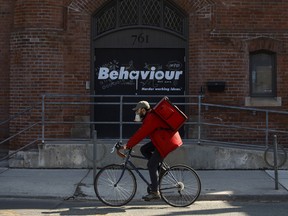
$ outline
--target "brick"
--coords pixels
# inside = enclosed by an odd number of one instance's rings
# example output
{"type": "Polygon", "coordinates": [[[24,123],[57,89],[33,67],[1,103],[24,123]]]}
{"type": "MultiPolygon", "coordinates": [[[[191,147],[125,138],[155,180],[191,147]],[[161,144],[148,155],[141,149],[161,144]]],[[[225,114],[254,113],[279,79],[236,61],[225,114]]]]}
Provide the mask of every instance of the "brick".
{"type": "MultiPolygon", "coordinates": [[[[1,75],[0,106],[0,120],[6,119],[9,114],[13,115],[39,101],[42,93],[69,94],[87,94],[91,92],[85,89],[85,82],[90,80],[91,16],[108,1],[104,0],[45,0],[41,1],[37,0],[13,1],[0,0],[0,16],[1,20],[0,45],[0,71],[1,75]]],[[[282,97],[282,106],[276,109],[287,110],[288,106],[287,97],[288,91],[286,87],[288,62],[287,55],[287,34],[288,22],[287,18],[288,2],[261,0],[257,1],[243,0],[222,1],[218,0],[173,0],[174,4],[185,12],[189,21],[189,35],[187,44],[189,56],[189,63],[188,77],[189,88],[187,94],[195,95],[199,93],[201,86],[205,86],[207,81],[220,79],[225,81],[227,85],[226,91],[222,93],[205,92],[205,102],[240,106],[244,105],[245,97],[249,96],[249,52],[261,49],[271,50],[277,53],[277,96],[282,97]]],[[[54,119],[72,120],[75,115],[89,115],[90,107],[80,108],[79,107],[63,108],[57,107],[57,115],[48,117],[54,119]]],[[[11,123],[8,130],[6,125],[0,138],[16,132],[25,126],[27,120],[35,121],[40,119],[41,113],[36,110],[31,116],[11,123]]],[[[19,138],[11,144],[11,149],[22,145],[28,140],[38,134],[39,128],[36,132],[29,132],[23,137],[19,138]]],[[[236,132],[234,131],[227,135],[222,129],[209,130],[209,136],[226,140],[236,140],[227,136],[236,132]]],[[[272,124],[276,127],[287,130],[285,122],[278,116],[272,124]]],[[[259,123],[248,118],[247,114],[242,114],[236,122],[245,119],[247,124],[255,125],[259,123]]],[[[69,134],[69,127],[64,129],[57,128],[57,136],[62,137],[69,134]]],[[[207,121],[221,113],[221,111],[207,113],[207,121]]],[[[240,140],[247,140],[247,138],[236,137],[240,140]]],[[[257,133],[255,144],[259,141],[257,133]]],[[[224,112],[226,118],[230,115],[224,112]]]]}

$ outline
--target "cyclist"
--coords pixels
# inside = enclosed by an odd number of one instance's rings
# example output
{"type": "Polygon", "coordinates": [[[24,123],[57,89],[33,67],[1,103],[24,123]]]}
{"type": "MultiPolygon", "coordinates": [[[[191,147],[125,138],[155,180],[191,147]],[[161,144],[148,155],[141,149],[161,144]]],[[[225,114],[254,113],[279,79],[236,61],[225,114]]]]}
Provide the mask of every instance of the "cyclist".
{"type": "Polygon", "coordinates": [[[159,176],[158,169],[159,171],[159,165],[168,154],[172,151],[178,147],[182,145],[182,140],[180,136],[178,131],[174,131],[170,129],[166,123],[153,111],[147,101],[139,101],[133,111],[135,111],[135,121],[143,121],[141,126],[128,141],[126,145],[123,146],[123,149],[131,149],[141,141],[148,136],[151,141],[142,146],[140,150],[144,157],[148,159],[147,167],[148,167],[151,183],[151,192],[147,195],[142,197],[145,201],[149,201],[155,199],[159,199],[160,197],[158,180],[159,176]]]}

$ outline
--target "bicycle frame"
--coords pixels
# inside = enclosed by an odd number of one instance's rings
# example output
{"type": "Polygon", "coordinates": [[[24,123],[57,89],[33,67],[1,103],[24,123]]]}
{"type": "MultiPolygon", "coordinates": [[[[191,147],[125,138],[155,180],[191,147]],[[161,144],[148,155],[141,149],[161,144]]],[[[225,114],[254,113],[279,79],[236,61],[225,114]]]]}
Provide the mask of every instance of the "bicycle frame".
{"type": "MultiPolygon", "coordinates": [[[[129,149],[128,154],[125,155],[125,154],[119,152],[119,150],[117,150],[118,155],[122,157],[123,158],[125,158],[124,167],[121,174],[119,179],[116,183],[115,186],[117,186],[117,185],[121,180],[127,167],[128,167],[128,163],[132,168],[132,170],[135,170],[139,177],[145,182],[148,187],[150,186],[150,184],[144,176],[134,164],[130,160],[131,156],[133,158],[143,159],[148,160],[145,157],[137,155],[133,155],[132,153],[132,149],[129,149]]],[[[170,167],[163,161],[161,165],[162,167],[164,163],[165,168],[170,167]]],[[[174,175],[171,175],[171,178],[177,182],[176,177],[175,179],[174,175]]],[[[168,187],[170,188],[162,188],[162,190],[170,189],[173,187],[168,187]]]]}
{"type": "MultiPolygon", "coordinates": [[[[121,153],[120,150],[125,150],[117,142],[111,152],[111,153],[116,149],[118,154],[124,161],[120,164],[110,164],[100,170],[94,181],[94,189],[97,196],[102,203],[112,206],[121,206],[126,204],[132,200],[136,192],[137,186],[137,180],[135,177],[136,173],[147,185],[147,192],[151,193],[151,188],[149,180],[144,173],[142,174],[140,166],[136,166],[130,158],[146,159],[145,157],[132,154],[132,149],[121,153]],[[116,171],[115,175],[112,173],[116,171]]],[[[190,166],[178,164],[170,167],[164,160],[161,165],[161,169],[159,170],[159,190],[161,198],[168,204],[175,207],[184,207],[192,204],[198,198],[201,191],[201,182],[196,172],[190,166]],[[161,171],[164,167],[164,172],[161,171]]]]}
{"type": "Polygon", "coordinates": [[[131,166],[133,170],[135,170],[138,175],[147,185],[149,188],[150,183],[148,181],[144,176],[139,170],[139,168],[134,165],[133,162],[130,161],[130,157],[142,159],[143,159],[147,160],[145,159],[147,158],[136,155],[133,155],[131,154],[132,150],[131,148],[126,156],[125,162],[124,163],[124,167],[121,174],[119,179],[115,185],[117,185],[119,183],[123,176],[125,171],[128,167],[127,165],[131,166]]]}
{"type": "MultiPolygon", "coordinates": [[[[121,174],[119,179],[115,185],[116,187],[121,180],[123,176],[128,164],[132,167],[132,170],[135,170],[139,177],[145,182],[148,187],[150,186],[150,184],[144,176],[139,170],[139,168],[134,165],[130,160],[131,156],[133,158],[143,159],[148,160],[144,157],[140,156],[131,154],[132,150],[131,148],[126,156],[126,159],[124,163],[124,167],[121,174]]],[[[168,190],[176,187],[174,186],[172,187],[167,187],[161,189],[163,190],[168,190]]],[[[174,175],[171,175],[171,178],[177,182],[176,177],[175,179],[174,175]]],[[[164,165],[168,166],[163,160],[162,164],[166,164],[164,165]]],[[[177,184],[176,188],[181,186],[177,184]]]]}

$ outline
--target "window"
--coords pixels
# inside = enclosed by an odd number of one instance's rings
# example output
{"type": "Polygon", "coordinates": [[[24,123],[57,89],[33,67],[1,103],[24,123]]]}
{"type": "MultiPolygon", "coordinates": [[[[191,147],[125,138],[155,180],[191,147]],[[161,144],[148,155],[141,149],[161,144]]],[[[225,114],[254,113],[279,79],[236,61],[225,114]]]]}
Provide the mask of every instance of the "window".
{"type": "Polygon", "coordinates": [[[262,50],[260,51],[250,53],[250,96],[253,97],[276,97],[276,54],[273,52],[262,50]]]}
{"type": "Polygon", "coordinates": [[[155,0],[111,0],[110,3],[105,6],[98,12],[93,16],[94,24],[93,29],[96,36],[98,36],[109,31],[117,30],[115,29],[120,28],[124,28],[131,27],[139,25],[149,26],[155,28],[162,28],[166,30],[180,35],[185,36],[184,26],[185,24],[185,15],[176,8],[174,4],[168,2],[171,1],[155,0]]]}

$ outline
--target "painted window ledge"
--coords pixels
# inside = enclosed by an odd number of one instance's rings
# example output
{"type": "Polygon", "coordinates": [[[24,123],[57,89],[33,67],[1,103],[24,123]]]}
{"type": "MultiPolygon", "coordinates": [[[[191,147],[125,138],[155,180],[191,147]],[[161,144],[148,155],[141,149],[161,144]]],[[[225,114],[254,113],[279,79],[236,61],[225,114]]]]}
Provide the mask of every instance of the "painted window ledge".
{"type": "Polygon", "coordinates": [[[282,98],[280,97],[245,97],[245,106],[262,107],[272,107],[281,106],[282,104],[282,98]]]}

